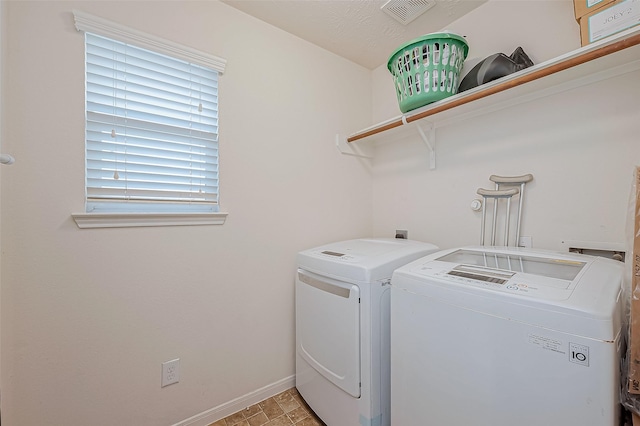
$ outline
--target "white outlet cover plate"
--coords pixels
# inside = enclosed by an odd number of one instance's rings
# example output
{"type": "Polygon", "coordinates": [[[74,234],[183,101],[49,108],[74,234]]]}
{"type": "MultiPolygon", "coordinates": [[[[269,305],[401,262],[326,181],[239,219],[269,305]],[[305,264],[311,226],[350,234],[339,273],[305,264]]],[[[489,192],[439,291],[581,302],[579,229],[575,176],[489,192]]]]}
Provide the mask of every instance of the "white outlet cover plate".
{"type": "Polygon", "coordinates": [[[180,358],[162,363],[162,371],[161,388],[178,382],[180,375],[180,358]]]}

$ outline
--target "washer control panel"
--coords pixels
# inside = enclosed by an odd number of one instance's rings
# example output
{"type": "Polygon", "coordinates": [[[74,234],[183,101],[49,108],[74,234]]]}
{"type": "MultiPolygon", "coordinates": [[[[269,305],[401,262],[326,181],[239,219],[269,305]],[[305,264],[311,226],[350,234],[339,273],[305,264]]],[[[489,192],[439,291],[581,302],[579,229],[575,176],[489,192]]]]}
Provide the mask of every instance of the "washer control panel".
{"type": "Polygon", "coordinates": [[[525,293],[534,292],[539,290],[539,288],[523,283],[518,283],[513,278],[516,274],[515,272],[495,270],[496,269],[482,268],[469,265],[458,265],[446,272],[442,272],[435,275],[441,275],[448,279],[467,284],[479,286],[496,290],[525,293]]]}
{"type": "Polygon", "coordinates": [[[441,282],[447,282],[482,289],[523,296],[527,296],[551,300],[564,300],[572,293],[571,281],[552,278],[516,271],[511,271],[464,264],[457,265],[446,262],[433,261],[422,265],[417,272],[421,275],[427,275],[437,279],[441,282]]]}

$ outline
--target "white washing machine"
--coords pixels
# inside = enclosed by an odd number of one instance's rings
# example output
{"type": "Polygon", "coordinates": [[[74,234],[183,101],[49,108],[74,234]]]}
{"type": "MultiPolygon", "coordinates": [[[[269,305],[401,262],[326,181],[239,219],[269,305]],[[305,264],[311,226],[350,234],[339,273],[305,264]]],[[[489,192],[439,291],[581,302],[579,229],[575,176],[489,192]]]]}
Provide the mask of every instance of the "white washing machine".
{"type": "Polygon", "coordinates": [[[390,426],[390,395],[389,314],[390,278],[396,268],[438,250],[436,246],[426,243],[400,239],[357,239],[332,244],[300,252],[297,258],[296,297],[296,387],[304,399],[319,417],[329,426],[390,426]]]}
{"type": "Polygon", "coordinates": [[[391,297],[392,425],[499,426],[531,426],[550,425],[613,426],[619,424],[619,378],[623,305],[622,294],[623,263],[609,259],[528,249],[477,247],[442,251],[418,260],[398,269],[393,275],[391,297]]]}

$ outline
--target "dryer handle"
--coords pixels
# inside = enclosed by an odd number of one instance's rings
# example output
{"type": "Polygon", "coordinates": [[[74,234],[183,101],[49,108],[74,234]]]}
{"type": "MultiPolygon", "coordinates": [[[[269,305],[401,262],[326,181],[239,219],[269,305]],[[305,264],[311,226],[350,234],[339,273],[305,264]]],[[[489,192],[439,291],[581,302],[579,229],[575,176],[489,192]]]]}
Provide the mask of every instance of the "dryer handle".
{"type": "Polygon", "coordinates": [[[350,296],[350,289],[334,285],[322,280],[313,277],[298,270],[298,278],[301,282],[313,287],[319,290],[333,294],[348,299],[350,296]]]}

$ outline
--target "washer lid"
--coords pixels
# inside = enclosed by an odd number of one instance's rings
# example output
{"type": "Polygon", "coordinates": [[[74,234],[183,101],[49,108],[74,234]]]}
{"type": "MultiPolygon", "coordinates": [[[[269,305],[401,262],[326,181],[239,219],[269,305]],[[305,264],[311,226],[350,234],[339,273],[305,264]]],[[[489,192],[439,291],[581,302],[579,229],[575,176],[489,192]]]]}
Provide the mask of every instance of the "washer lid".
{"type": "Polygon", "coordinates": [[[464,249],[460,249],[434,259],[459,265],[453,269],[460,272],[459,277],[467,273],[469,278],[487,280],[483,277],[494,277],[498,280],[503,280],[507,281],[517,273],[521,273],[545,277],[554,279],[549,281],[545,280],[540,283],[559,288],[567,288],[583,269],[587,265],[587,261],[565,258],[532,256],[520,253],[493,252],[464,249]]]}
{"type": "Polygon", "coordinates": [[[417,297],[424,296],[434,300],[502,318],[605,341],[614,341],[620,332],[622,301],[621,294],[622,290],[623,264],[614,260],[571,253],[562,253],[532,249],[496,247],[472,247],[444,251],[427,256],[397,269],[392,276],[392,291],[405,291],[413,294],[417,297]]]}
{"type": "Polygon", "coordinates": [[[356,239],[333,243],[300,252],[297,257],[298,267],[326,276],[354,282],[369,282],[385,278],[389,278],[395,269],[421,257],[425,256],[438,250],[436,246],[432,244],[412,240],[389,238],[379,238],[377,239],[356,239]]]}

